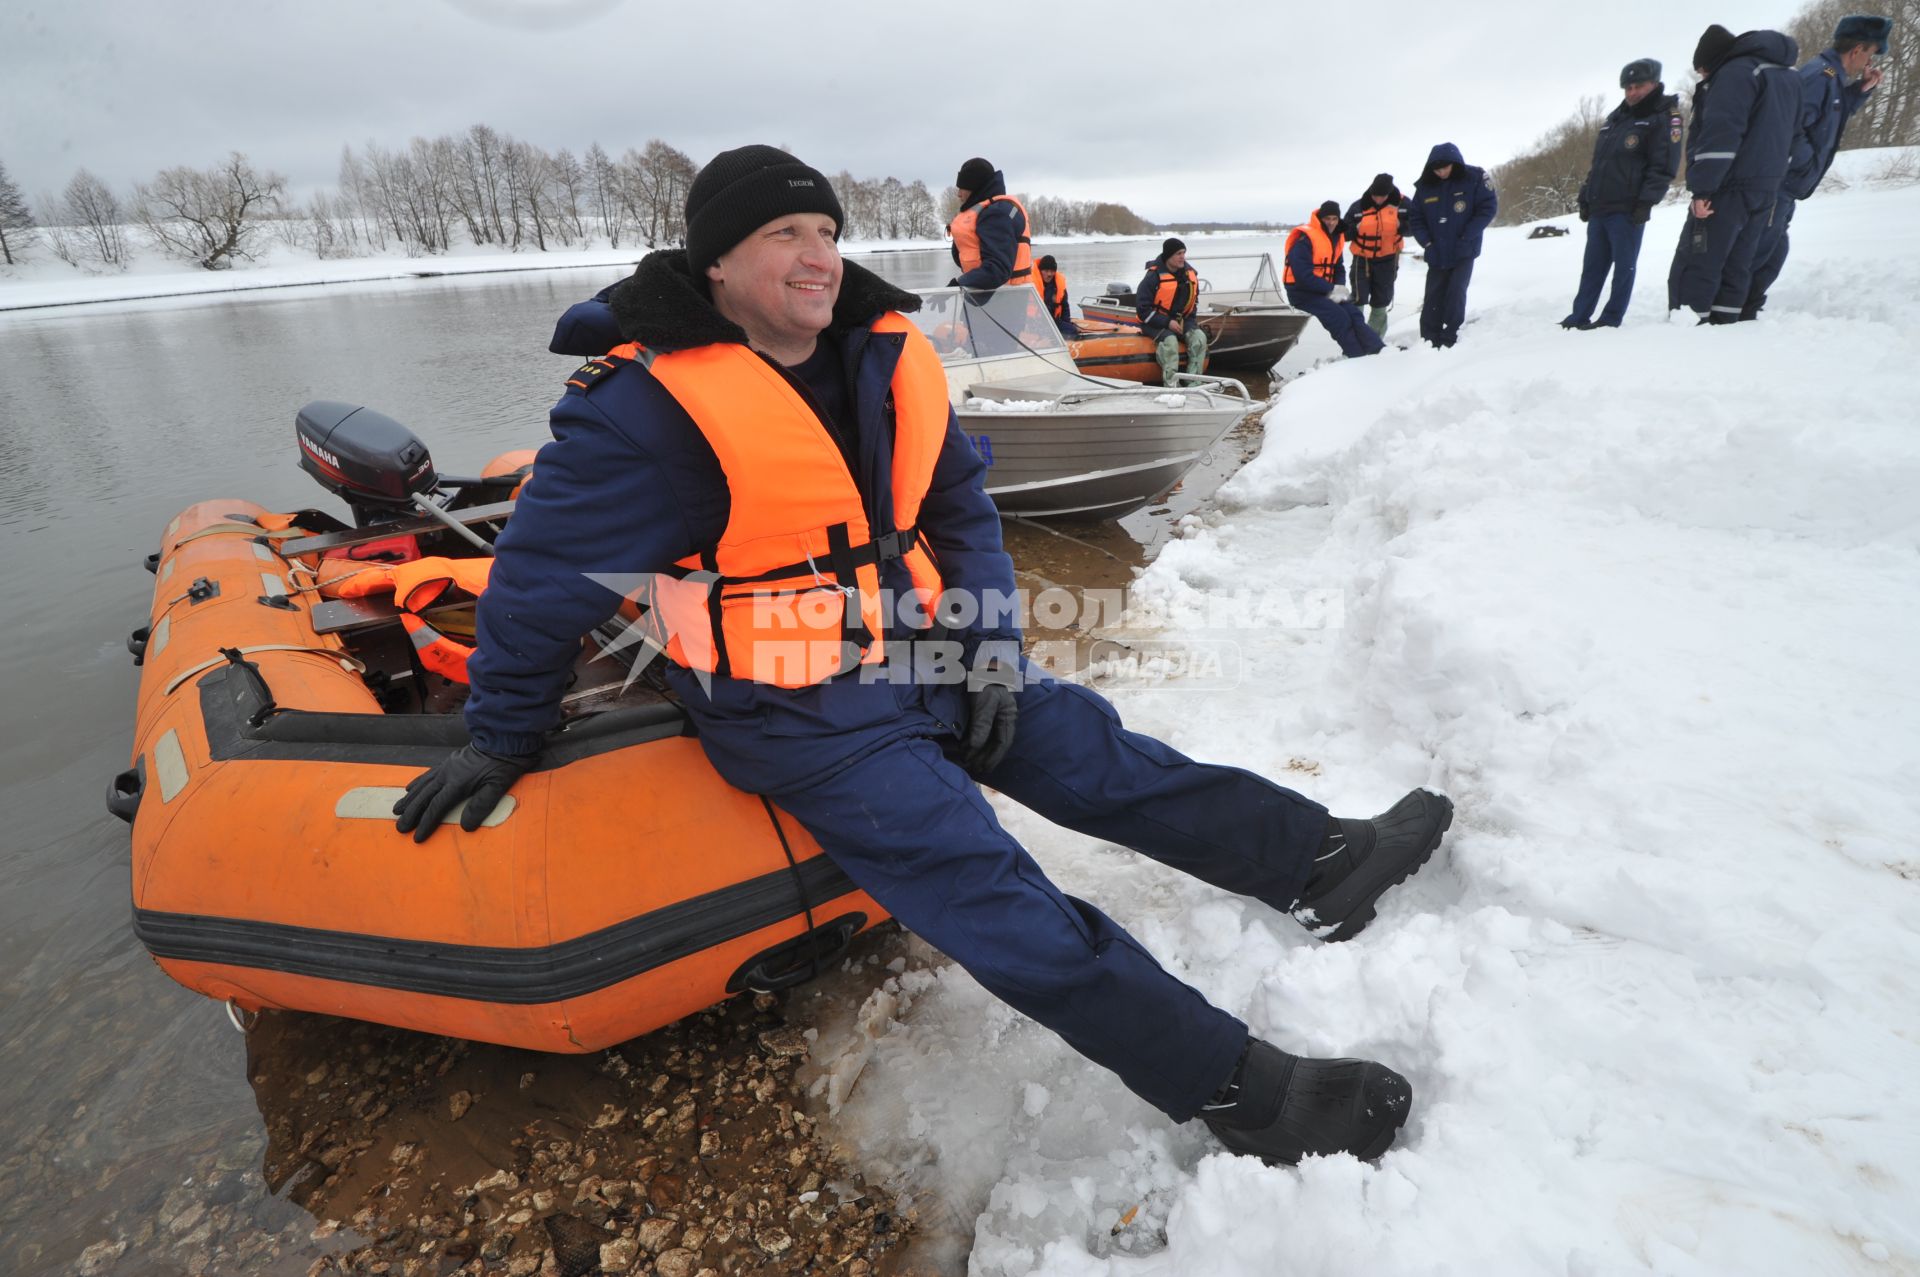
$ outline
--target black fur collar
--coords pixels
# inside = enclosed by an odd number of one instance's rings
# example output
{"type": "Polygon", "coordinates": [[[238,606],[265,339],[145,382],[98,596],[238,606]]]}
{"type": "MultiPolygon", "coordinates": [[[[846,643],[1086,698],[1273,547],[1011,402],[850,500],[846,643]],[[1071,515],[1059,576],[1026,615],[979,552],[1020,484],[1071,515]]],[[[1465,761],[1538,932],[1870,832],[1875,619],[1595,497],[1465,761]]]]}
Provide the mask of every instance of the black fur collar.
{"type": "MultiPolygon", "coordinates": [[[[641,260],[632,276],[615,286],[608,301],[623,336],[655,351],[666,352],[719,343],[747,343],[747,333],[722,315],[692,278],[685,250],[658,250],[641,260]]],[[[851,262],[843,262],[843,282],[834,308],[832,329],[842,331],[865,325],[885,311],[911,312],[920,308],[921,298],[896,287],[870,271],[851,262]]]]}

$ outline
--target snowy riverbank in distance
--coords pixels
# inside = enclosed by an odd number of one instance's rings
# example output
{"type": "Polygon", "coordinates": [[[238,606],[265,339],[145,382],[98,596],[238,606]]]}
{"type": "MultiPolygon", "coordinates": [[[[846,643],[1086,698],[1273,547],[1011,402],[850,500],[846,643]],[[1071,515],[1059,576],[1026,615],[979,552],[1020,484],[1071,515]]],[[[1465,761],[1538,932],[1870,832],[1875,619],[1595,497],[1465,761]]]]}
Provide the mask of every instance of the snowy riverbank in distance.
{"type": "MultiPolygon", "coordinates": [[[[1174,1126],[954,968],[900,974],[863,1009],[864,1030],[823,1032],[816,1063],[853,1051],[867,1060],[837,1119],[858,1160],[937,1190],[976,1277],[1421,1273],[1864,1273],[1920,1270],[1920,1109],[1910,1081],[1920,1070],[1920,541],[1920,188],[1855,183],[1800,208],[1792,257],[1761,322],[1720,329],[1664,320],[1664,282],[1682,211],[1670,204],[1649,225],[1635,305],[1621,331],[1562,332],[1584,236],[1528,241],[1523,227],[1489,234],[1460,347],[1310,367],[1333,348],[1317,328],[1281,368],[1295,374],[1267,421],[1264,451],[1144,574],[1127,633],[1172,644],[1228,644],[1237,654],[1236,686],[1216,691],[1131,677],[1106,683],[1127,721],[1206,759],[1257,768],[1350,815],[1378,811],[1415,784],[1450,792],[1460,813],[1444,849],[1355,942],[1324,946],[1285,917],[998,803],[1003,818],[1063,886],[1116,916],[1173,969],[1290,1051],[1383,1059],[1413,1079],[1416,1110],[1398,1145],[1373,1167],[1342,1156],[1279,1169],[1223,1154],[1199,1125],[1174,1126]]],[[[1422,270],[1409,261],[1390,337],[1413,344],[1422,270]]]]}

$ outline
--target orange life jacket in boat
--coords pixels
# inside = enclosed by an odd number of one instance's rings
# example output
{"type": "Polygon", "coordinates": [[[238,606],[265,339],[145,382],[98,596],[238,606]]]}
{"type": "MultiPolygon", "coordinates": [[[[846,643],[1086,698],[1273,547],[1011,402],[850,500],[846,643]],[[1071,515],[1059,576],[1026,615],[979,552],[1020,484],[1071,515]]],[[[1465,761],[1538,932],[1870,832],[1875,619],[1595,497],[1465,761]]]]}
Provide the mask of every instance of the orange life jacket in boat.
{"type": "Polygon", "coordinates": [[[1399,229],[1399,208],[1391,201],[1375,208],[1369,198],[1356,222],[1353,255],[1364,258],[1383,258],[1396,256],[1402,251],[1403,239],[1399,229]]]}
{"type": "Polygon", "coordinates": [[[1158,283],[1153,302],[1155,309],[1182,321],[1193,314],[1197,306],[1198,290],[1198,272],[1189,264],[1184,264],[1176,270],[1163,265],[1159,268],[1158,283]]]}
{"type": "MultiPolygon", "coordinates": [[[[873,332],[903,334],[905,342],[891,381],[894,423],[891,493],[896,527],[877,534],[868,522],[859,488],[828,426],[779,370],[744,345],[727,342],[654,355],[648,369],[699,427],[721,463],[730,495],[729,520],[716,547],[679,561],[680,577],[656,577],[645,601],[651,638],[680,666],[787,688],[810,686],[854,666],[883,660],[885,620],[878,564],[897,557],[906,560],[918,606],[931,617],[943,586],[936,565],[914,527],[947,431],[949,410],[945,372],[929,341],[903,316],[889,312],[873,323],[873,332]]],[[[608,358],[638,357],[623,346],[608,358]]]]}
{"type": "Polygon", "coordinates": [[[1297,282],[1290,258],[1295,243],[1303,234],[1310,240],[1313,259],[1312,274],[1331,284],[1344,247],[1344,237],[1337,233],[1329,237],[1316,214],[1305,224],[1295,227],[1289,232],[1284,249],[1288,261],[1283,277],[1285,285],[1297,282]]]}
{"type": "Polygon", "coordinates": [[[426,622],[420,614],[437,603],[453,587],[477,598],[487,587],[494,559],[486,557],[457,559],[431,556],[401,563],[365,563],[342,559],[323,560],[316,585],[323,597],[347,599],[391,593],[400,612],[399,621],[409,636],[423,667],[454,681],[468,682],[467,663],[474,645],[451,638],[426,622]]]}
{"type": "Polygon", "coordinates": [[[989,197],[955,215],[948,228],[957,253],[960,269],[963,274],[978,268],[983,262],[977,226],[978,217],[987,207],[997,201],[1008,201],[1019,211],[1027,231],[1019,236],[1016,243],[1015,258],[1009,278],[1001,286],[1016,286],[1029,282],[1040,288],[1040,275],[1033,263],[1030,244],[1031,220],[1020,201],[1008,194],[989,197]]]}

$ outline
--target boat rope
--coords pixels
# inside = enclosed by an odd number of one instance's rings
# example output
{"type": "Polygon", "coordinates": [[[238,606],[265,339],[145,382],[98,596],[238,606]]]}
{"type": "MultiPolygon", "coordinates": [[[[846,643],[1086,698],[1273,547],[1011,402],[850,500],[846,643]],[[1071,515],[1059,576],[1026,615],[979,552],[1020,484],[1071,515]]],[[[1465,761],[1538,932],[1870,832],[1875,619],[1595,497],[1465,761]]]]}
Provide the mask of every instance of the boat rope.
{"type": "MultiPolygon", "coordinates": [[[[266,652],[289,652],[322,655],[339,662],[343,670],[360,675],[366,671],[366,665],[358,659],[336,649],[304,645],[286,644],[263,644],[223,650],[245,655],[266,652]]],[[[183,683],[197,674],[229,662],[230,658],[224,654],[209,659],[179,673],[163,689],[162,695],[170,694],[183,683]]]]}
{"type": "Polygon", "coordinates": [[[182,537],[174,543],[173,549],[202,538],[219,535],[243,535],[262,541],[274,541],[290,539],[312,535],[305,530],[293,527],[268,531],[254,524],[220,523],[203,528],[182,537]]]}
{"type": "MultiPolygon", "coordinates": [[[[765,795],[761,795],[761,800],[779,839],[793,877],[806,922],[806,934],[810,935],[817,929],[809,894],[795,856],[774,805],[765,795]]],[[[816,958],[813,964],[814,968],[809,977],[818,974],[818,962],[816,958]]]]}
{"type": "MultiPolygon", "coordinates": [[[[1042,359],[1046,359],[1045,353],[1030,346],[1019,334],[1012,331],[982,305],[971,300],[963,295],[961,299],[964,305],[978,311],[1003,333],[1013,340],[1021,349],[1042,359]]],[[[1082,373],[1077,367],[1072,367],[1070,375],[1102,389],[1111,388],[1105,380],[1082,373]]],[[[1066,371],[1049,360],[1049,365],[1057,370],[1066,371]]],[[[1072,364],[1070,353],[1067,363],[1072,364]]]]}

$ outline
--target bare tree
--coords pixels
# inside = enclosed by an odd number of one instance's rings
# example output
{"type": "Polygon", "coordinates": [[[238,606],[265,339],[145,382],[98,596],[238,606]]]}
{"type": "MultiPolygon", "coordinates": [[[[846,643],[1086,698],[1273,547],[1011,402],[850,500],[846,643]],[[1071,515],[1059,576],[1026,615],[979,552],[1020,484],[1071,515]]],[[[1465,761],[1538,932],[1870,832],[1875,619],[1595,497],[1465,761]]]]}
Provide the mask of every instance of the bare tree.
{"type": "Polygon", "coordinates": [[[223,165],[205,170],[180,167],[164,170],[149,184],[135,186],[134,212],[156,244],[169,255],[198,262],[205,270],[229,269],[236,258],[249,258],[260,231],[261,214],[285,191],[285,178],[276,173],[256,171],[244,155],[234,151],[223,165]]]}
{"type": "Polygon", "coordinates": [[[1491,170],[1490,179],[1502,195],[1496,225],[1517,224],[1570,213],[1577,209],[1579,190],[1589,172],[1595,140],[1610,108],[1600,96],[1583,97],[1574,112],[1539,138],[1525,153],[1491,170]]]}
{"type": "Polygon", "coordinates": [[[6,173],[4,165],[0,165],[0,256],[6,265],[14,265],[19,259],[19,255],[32,238],[35,221],[19,188],[6,173]]]}
{"type": "Polygon", "coordinates": [[[588,201],[609,240],[609,248],[618,249],[623,220],[619,196],[619,179],[615,164],[597,141],[592,143],[587,154],[585,165],[588,201]]]}
{"type": "Polygon", "coordinates": [[[67,227],[75,233],[78,252],[101,265],[124,268],[128,259],[123,224],[126,214],[114,193],[98,178],[83,168],[71,179],[62,197],[61,208],[67,227]]]}
{"type": "Polygon", "coordinates": [[[587,171],[566,147],[552,155],[548,169],[549,198],[554,210],[558,235],[563,244],[571,244],[573,238],[586,238],[582,207],[587,188],[587,171]]]}
{"type": "Polygon", "coordinates": [[[507,233],[502,214],[502,175],[500,171],[503,146],[501,136],[488,125],[476,124],[470,130],[463,144],[466,194],[472,201],[474,212],[471,221],[476,243],[507,242],[507,233]]]}

